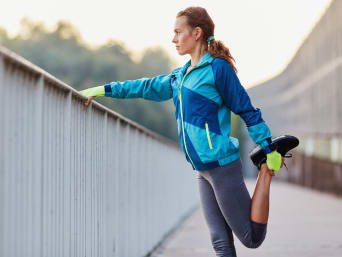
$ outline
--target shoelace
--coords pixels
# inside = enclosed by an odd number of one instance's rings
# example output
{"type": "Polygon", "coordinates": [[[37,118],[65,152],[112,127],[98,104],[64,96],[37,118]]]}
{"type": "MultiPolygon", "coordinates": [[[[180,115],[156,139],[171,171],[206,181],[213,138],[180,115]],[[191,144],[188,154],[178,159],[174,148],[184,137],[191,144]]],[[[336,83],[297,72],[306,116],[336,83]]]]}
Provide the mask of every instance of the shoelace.
{"type": "MultiPolygon", "coordinates": [[[[289,154],[282,156],[285,158],[291,158],[292,156],[292,155],[290,152],[289,154]]],[[[285,162],[283,163],[287,170],[288,170],[288,169],[285,162]]]]}

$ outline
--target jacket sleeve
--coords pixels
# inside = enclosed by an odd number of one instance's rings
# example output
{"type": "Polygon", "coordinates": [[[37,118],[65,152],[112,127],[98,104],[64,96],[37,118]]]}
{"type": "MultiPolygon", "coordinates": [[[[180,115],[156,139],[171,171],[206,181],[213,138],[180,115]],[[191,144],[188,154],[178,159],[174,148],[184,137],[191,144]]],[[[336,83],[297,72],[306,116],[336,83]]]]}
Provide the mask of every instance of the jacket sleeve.
{"type": "Polygon", "coordinates": [[[255,143],[260,145],[262,149],[269,145],[269,140],[272,136],[269,128],[266,124],[262,118],[261,111],[259,108],[254,108],[251,103],[250,99],[246,91],[241,84],[235,72],[231,66],[226,60],[219,58],[215,58],[212,64],[216,87],[223,99],[224,104],[232,111],[243,119],[247,127],[248,133],[255,143]]]}
{"type": "Polygon", "coordinates": [[[114,98],[142,98],[147,100],[158,101],[165,101],[172,98],[172,93],[171,80],[173,75],[172,73],[168,75],[161,75],[151,78],[144,78],[133,80],[128,80],[121,82],[113,82],[104,85],[105,92],[105,96],[110,96],[114,98]]]}

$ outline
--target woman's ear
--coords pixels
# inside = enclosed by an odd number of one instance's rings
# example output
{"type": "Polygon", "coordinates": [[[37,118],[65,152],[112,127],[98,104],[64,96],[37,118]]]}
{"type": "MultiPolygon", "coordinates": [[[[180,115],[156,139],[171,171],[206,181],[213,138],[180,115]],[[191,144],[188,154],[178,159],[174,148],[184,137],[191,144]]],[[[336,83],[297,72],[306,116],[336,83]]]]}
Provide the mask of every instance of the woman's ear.
{"type": "Polygon", "coordinates": [[[203,32],[201,28],[199,27],[195,27],[193,31],[195,38],[196,42],[197,41],[202,37],[203,32]]]}

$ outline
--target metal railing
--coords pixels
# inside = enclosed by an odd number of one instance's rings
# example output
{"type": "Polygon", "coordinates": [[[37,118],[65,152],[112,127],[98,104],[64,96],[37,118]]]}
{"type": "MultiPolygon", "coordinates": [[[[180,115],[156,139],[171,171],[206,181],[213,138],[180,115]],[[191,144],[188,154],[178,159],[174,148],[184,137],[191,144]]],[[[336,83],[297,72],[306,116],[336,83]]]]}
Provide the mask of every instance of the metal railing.
{"type": "Polygon", "coordinates": [[[146,256],[179,223],[197,207],[199,201],[194,172],[186,162],[184,155],[176,144],[158,135],[93,101],[88,107],[84,106],[84,98],[76,90],[60,81],[43,70],[4,48],[0,46],[0,115],[1,119],[0,134],[0,256],[13,257],[29,257],[104,256],[129,257],[146,256]]]}

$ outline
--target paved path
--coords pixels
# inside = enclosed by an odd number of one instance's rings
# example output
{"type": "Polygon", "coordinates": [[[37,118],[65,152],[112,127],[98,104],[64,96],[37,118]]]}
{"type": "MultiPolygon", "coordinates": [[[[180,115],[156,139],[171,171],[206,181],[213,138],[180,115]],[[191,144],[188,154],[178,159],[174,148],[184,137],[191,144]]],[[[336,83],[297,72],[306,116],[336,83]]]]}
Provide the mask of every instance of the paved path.
{"type": "MultiPolygon", "coordinates": [[[[243,246],[235,236],[235,243],[239,257],[338,257],[342,257],[342,197],[337,197],[330,194],[323,193],[291,184],[273,181],[271,185],[270,213],[268,233],[264,242],[258,249],[249,249],[243,246]]],[[[210,241],[209,232],[204,219],[201,208],[198,208],[183,224],[183,226],[176,230],[162,245],[152,256],[155,257],[215,257],[210,241]]],[[[251,195],[254,189],[254,181],[246,181],[247,186],[251,195]]]]}

